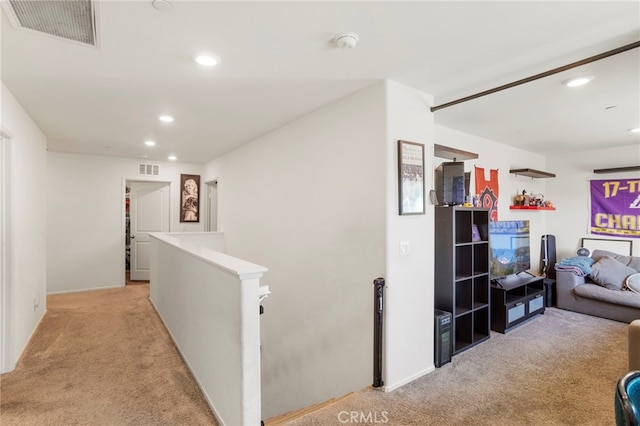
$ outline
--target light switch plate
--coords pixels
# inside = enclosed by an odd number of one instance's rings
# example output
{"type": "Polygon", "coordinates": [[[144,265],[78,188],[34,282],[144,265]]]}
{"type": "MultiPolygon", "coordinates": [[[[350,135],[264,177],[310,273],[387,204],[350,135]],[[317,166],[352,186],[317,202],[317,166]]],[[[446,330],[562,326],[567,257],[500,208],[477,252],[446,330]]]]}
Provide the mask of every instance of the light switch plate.
{"type": "Polygon", "coordinates": [[[410,242],[400,242],[400,248],[399,252],[401,256],[406,256],[410,254],[410,242]]]}

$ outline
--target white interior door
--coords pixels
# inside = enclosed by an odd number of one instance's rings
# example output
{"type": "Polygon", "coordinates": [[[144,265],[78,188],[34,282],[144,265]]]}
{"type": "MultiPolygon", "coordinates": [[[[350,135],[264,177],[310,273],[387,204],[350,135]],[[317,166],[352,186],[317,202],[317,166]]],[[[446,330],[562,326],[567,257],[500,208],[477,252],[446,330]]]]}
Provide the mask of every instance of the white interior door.
{"type": "Polygon", "coordinates": [[[169,198],[169,184],[164,182],[130,182],[130,227],[131,231],[130,280],[149,280],[150,264],[149,254],[150,250],[150,232],[169,232],[169,213],[170,209],[169,198]]]}
{"type": "Polygon", "coordinates": [[[217,181],[206,182],[207,192],[207,217],[206,230],[210,232],[217,231],[218,199],[218,194],[217,181]]]}

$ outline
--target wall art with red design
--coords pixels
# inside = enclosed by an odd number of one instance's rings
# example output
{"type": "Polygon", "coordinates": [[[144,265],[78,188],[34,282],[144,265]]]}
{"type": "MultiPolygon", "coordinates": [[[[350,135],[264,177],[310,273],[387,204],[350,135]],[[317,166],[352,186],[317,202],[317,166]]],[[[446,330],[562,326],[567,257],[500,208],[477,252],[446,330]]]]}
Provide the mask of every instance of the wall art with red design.
{"type": "Polygon", "coordinates": [[[489,210],[489,216],[491,221],[498,221],[498,199],[499,193],[498,174],[498,170],[490,169],[490,177],[487,181],[485,174],[485,168],[475,167],[475,191],[479,198],[479,207],[488,208],[489,210]]]}

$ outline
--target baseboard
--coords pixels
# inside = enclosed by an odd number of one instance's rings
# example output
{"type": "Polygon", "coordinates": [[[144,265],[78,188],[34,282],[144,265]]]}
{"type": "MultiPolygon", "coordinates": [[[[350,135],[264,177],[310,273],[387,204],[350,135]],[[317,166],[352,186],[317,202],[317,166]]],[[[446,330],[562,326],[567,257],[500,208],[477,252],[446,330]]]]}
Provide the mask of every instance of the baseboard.
{"type": "Polygon", "coordinates": [[[66,294],[73,293],[77,293],[93,291],[112,289],[120,288],[125,286],[123,283],[122,285],[108,286],[92,288],[80,289],[67,290],[51,292],[47,292],[47,295],[66,294]]]}
{"type": "Polygon", "coordinates": [[[189,370],[200,390],[204,396],[206,401],[213,413],[218,423],[222,426],[226,425],[221,416],[216,409],[210,397],[202,385],[190,364],[184,355],[179,345],[173,335],[170,329],[164,320],[153,300],[150,296],[149,300],[155,311],[158,316],[162,322],[179,354],[185,364],[189,370]]]}
{"type": "Polygon", "coordinates": [[[425,375],[435,371],[435,366],[432,366],[415,374],[407,378],[393,384],[383,386],[383,390],[386,392],[390,392],[399,388],[425,375]]]}
{"type": "Polygon", "coordinates": [[[11,363],[10,370],[1,372],[2,374],[11,372],[16,368],[19,362],[24,355],[24,353],[34,337],[44,318],[47,312],[46,308],[40,317],[37,322],[25,344],[18,355],[13,363],[11,363]]]}
{"type": "Polygon", "coordinates": [[[264,422],[265,426],[285,426],[287,423],[306,415],[336,403],[352,395],[353,391],[347,394],[340,397],[333,398],[327,401],[297,410],[293,411],[267,419],[264,422]]]}

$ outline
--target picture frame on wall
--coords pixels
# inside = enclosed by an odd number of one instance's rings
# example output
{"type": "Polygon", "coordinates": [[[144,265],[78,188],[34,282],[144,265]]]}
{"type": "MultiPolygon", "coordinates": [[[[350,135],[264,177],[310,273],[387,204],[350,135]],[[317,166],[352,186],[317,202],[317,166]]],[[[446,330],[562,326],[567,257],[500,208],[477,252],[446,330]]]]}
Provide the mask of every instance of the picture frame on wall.
{"type": "Polygon", "coordinates": [[[398,140],[398,153],[399,215],[417,215],[425,213],[425,193],[424,170],[424,145],[419,143],[398,140]]]}
{"type": "Polygon", "coordinates": [[[200,175],[181,174],[180,177],[181,192],[180,203],[180,222],[184,222],[199,223],[200,209],[199,210],[200,201],[199,196],[200,190],[200,175]]]}

